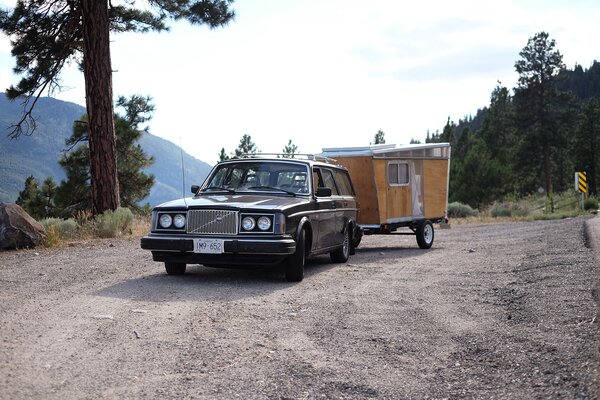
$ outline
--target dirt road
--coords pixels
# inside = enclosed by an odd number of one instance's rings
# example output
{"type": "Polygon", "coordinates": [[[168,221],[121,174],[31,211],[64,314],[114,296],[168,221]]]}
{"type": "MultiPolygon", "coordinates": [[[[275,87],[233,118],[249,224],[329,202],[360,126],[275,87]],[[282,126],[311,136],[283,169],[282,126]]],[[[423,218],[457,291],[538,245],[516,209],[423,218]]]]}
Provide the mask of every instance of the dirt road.
{"type": "Polygon", "coordinates": [[[149,253],[140,249],[138,237],[76,244],[62,249],[0,252],[0,399],[160,398],[259,398],[401,399],[406,398],[600,398],[600,327],[592,294],[600,263],[589,246],[585,225],[597,220],[579,218],[559,221],[457,227],[437,231],[432,250],[419,250],[412,236],[367,236],[347,265],[330,264],[327,257],[315,259],[307,267],[305,280],[298,284],[286,283],[280,271],[266,269],[249,271],[216,269],[194,266],[182,277],[166,276],[162,264],[152,262],[149,253]]]}

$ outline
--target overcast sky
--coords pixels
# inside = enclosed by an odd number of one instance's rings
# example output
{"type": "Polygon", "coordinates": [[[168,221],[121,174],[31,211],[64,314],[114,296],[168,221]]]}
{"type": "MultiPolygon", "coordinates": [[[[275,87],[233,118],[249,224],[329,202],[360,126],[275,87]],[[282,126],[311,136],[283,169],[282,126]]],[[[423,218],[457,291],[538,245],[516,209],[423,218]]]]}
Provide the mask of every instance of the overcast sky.
{"type": "MultiPolygon", "coordinates": [[[[151,96],[157,108],[149,125],[150,132],[179,144],[190,154],[211,164],[216,162],[221,148],[233,151],[243,134],[249,134],[262,152],[280,152],[290,139],[305,153],[321,152],[322,147],[367,146],[379,129],[384,130],[387,143],[406,144],[412,138],[424,141],[427,131],[442,130],[449,116],[455,122],[489,104],[490,94],[499,81],[508,88],[516,87],[514,64],[528,39],[538,32],[546,31],[554,38],[568,68],[578,63],[587,69],[595,59],[600,61],[600,3],[596,0],[495,1],[469,0],[411,2],[395,0],[238,0],[233,3],[238,17],[227,26],[213,30],[184,23],[173,24],[171,32],[158,34],[121,34],[112,37],[113,90],[115,96],[138,94],[151,96]]],[[[71,89],[54,95],[60,99],[85,105],[82,75],[73,67],[63,74],[63,84],[71,89]]],[[[18,80],[11,72],[13,65],[8,37],[0,36],[0,92],[18,80]]],[[[14,0],[0,0],[0,6],[14,5],[14,0]]]]}

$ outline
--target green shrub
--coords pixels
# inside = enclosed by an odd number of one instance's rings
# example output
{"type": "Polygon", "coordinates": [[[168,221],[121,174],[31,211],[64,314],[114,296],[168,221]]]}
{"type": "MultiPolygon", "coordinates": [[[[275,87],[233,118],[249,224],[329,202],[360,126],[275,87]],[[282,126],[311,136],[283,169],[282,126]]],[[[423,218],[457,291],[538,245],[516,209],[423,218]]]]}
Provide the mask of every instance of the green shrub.
{"type": "Polygon", "coordinates": [[[574,190],[568,190],[561,193],[556,194],[554,197],[554,202],[555,210],[578,209],[581,207],[581,201],[580,194],[574,190]]]}
{"type": "Polygon", "coordinates": [[[53,235],[58,235],[61,239],[73,238],[77,236],[78,229],[78,225],[74,219],[69,219],[65,220],[58,218],[46,218],[40,221],[40,222],[49,233],[51,230],[53,235]]]}
{"type": "Polygon", "coordinates": [[[511,208],[507,205],[503,204],[498,204],[493,206],[490,212],[491,217],[495,218],[502,217],[512,217],[512,212],[511,208]]]}
{"type": "Polygon", "coordinates": [[[124,233],[130,231],[133,218],[133,213],[127,208],[119,208],[114,211],[110,210],[96,217],[96,230],[99,237],[106,238],[111,238],[119,236],[124,233]]]}
{"type": "Polygon", "coordinates": [[[453,202],[448,205],[448,217],[455,218],[463,218],[470,217],[478,215],[478,211],[473,209],[471,206],[458,202],[453,202]]]}
{"type": "Polygon", "coordinates": [[[525,217],[531,214],[533,210],[532,205],[531,203],[526,200],[521,200],[514,205],[513,212],[513,216],[525,217]]]}
{"type": "Polygon", "coordinates": [[[495,218],[502,217],[524,217],[529,215],[531,211],[531,207],[530,203],[526,200],[522,200],[517,202],[498,202],[493,205],[490,212],[491,217],[495,218]]]}
{"type": "Polygon", "coordinates": [[[590,197],[584,200],[584,210],[588,211],[592,210],[598,210],[599,204],[598,199],[594,197],[590,197]]]}
{"type": "Polygon", "coordinates": [[[69,219],[65,220],[57,218],[46,218],[39,221],[46,231],[46,235],[43,241],[43,245],[46,247],[56,247],[62,245],[66,239],[71,239],[78,236],[79,227],[73,219],[69,219]]]}

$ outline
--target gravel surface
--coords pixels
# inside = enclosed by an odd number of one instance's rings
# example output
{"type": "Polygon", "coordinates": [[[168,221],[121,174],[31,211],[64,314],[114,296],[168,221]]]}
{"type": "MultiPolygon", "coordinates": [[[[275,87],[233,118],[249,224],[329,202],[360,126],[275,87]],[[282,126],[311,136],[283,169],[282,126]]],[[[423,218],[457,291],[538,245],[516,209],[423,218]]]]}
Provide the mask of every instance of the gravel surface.
{"type": "Polygon", "coordinates": [[[190,266],[185,276],[166,276],[162,264],[151,261],[150,253],[139,248],[139,237],[76,243],[64,248],[0,252],[0,399],[162,398],[327,399],[558,398],[600,399],[600,320],[594,296],[598,299],[600,221],[598,217],[510,224],[454,226],[450,229],[437,229],[433,249],[419,250],[413,236],[367,236],[348,264],[331,264],[327,256],[310,260],[303,283],[287,283],[278,269],[233,270],[190,266]]]}

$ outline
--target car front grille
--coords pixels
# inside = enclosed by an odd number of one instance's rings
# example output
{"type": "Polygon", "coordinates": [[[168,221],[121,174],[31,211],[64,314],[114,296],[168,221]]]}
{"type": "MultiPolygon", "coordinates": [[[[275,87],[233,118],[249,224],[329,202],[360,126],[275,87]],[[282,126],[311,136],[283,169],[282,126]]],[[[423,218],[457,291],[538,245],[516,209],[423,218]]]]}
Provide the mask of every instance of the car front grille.
{"type": "Polygon", "coordinates": [[[230,235],[236,235],[238,231],[238,211],[220,210],[190,210],[188,213],[187,233],[203,234],[230,235]]]}

